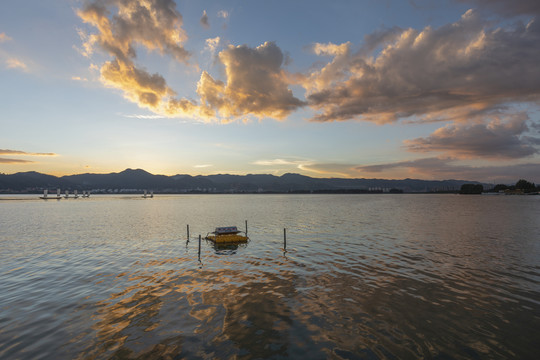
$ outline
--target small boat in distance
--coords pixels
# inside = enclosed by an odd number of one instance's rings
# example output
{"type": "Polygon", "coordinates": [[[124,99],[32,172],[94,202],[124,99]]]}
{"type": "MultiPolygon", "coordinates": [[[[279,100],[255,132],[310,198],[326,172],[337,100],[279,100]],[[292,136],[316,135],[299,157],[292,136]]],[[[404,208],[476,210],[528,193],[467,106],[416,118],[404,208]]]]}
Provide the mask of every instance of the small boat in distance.
{"type": "Polygon", "coordinates": [[[208,233],[205,238],[219,244],[230,243],[243,243],[247,242],[249,238],[245,234],[240,236],[241,230],[240,232],[236,226],[231,226],[227,227],[216,227],[214,232],[208,233]]]}
{"type": "Polygon", "coordinates": [[[61,189],[57,189],[57,196],[55,197],[53,196],[49,197],[48,194],[48,189],[45,189],[43,194],[44,195],[39,198],[42,199],[46,200],[50,199],[54,199],[59,200],[61,199],[60,190],[61,189]]]}

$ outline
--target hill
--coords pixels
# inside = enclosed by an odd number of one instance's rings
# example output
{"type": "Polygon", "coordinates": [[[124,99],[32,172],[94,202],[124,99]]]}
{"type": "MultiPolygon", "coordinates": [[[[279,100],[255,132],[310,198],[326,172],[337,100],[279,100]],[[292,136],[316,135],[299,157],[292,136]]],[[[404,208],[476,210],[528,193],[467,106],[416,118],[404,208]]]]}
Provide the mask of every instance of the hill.
{"type": "MultiPolygon", "coordinates": [[[[381,192],[396,189],[407,192],[458,191],[461,186],[466,183],[481,184],[477,182],[461,180],[443,180],[439,181],[412,179],[395,180],[379,179],[314,178],[304,175],[288,173],[281,176],[262,174],[234,175],[224,174],[191,176],[179,174],[173,176],[155,175],[141,169],[127,169],[119,173],[95,174],[90,173],[57,177],[50,175],[33,172],[24,172],[13,174],[0,174],[0,192],[10,193],[40,192],[45,189],[80,190],[90,190],[94,192],[139,192],[144,189],[151,190],[157,193],[177,193],[200,192],[219,193],[242,192],[277,192],[281,193],[298,192],[332,192],[336,193],[367,192],[381,192]]],[[[484,183],[485,188],[490,186],[484,183]]]]}

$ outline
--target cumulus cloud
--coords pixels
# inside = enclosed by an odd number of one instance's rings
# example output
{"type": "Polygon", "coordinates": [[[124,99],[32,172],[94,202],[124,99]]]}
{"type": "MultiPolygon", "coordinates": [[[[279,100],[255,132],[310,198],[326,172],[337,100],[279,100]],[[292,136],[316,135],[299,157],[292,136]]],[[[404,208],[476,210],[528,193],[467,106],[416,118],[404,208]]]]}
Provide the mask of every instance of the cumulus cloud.
{"type": "Polygon", "coordinates": [[[197,108],[194,103],[185,99],[174,99],[176,94],[167,84],[164,78],[158,74],[152,74],[133,63],[136,56],[135,45],[140,45],[150,51],[157,51],[163,55],[168,55],[185,64],[189,57],[189,52],[183,48],[183,43],[187,38],[182,26],[182,16],[176,9],[176,4],[171,0],[136,0],[132,1],[122,0],[111,0],[106,2],[95,0],[86,2],[83,8],[76,12],[84,22],[96,27],[99,33],[82,36],[84,53],[88,55],[92,54],[96,45],[113,56],[113,60],[107,62],[100,68],[102,80],[106,85],[122,90],[126,98],[138,104],[155,112],[172,116],[192,113],[197,108]]]}
{"type": "MultiPolygon", "coordinates": [[[[215,79],[207,72],[203,72],[197,85],[197,92],[201,98],[201,105],[190,99],[178,98],[174,90],[169,87],[164,77],[157,73],[151,73],[135,64],[136,45],[174,57],[177,61],[186,62],[189,56],[188,51],[184,49],[183,44],[187,37],[182,28],[182,16],[177,11],[173,0],[111,0],[106,2],[95,0],[87,2],[78,14],[83,21],[97,28],[98,33],[89,35],[82,32],[83,54],[92,54],[96,45],[108,52],[114,58],[104,63],[100,69],[102,82],[110,87],[120,89],[126,98],[142,107],[166,116],[185,116],[208,119],[216,119],[220,116],[222,121],[230,121],[250,115],[260,118],[267,117],[282,119],[303,104],[288,88],[287,74],[283,69],[284,55],[276,44],[268,42],[256,48],[245,46],[230,46],[219,53],[218,61],[225,67],[226,81],[215,79]]],[[[206,48],[215,53],[220,42],[220,37],[206,40],[206,48]]],[[[223,12],[222,17],[229,16],[223,12]]]]}
{"type": "Polygon", "coordinates": [[[422,152],[442,152],[449,156],[463,158],[489,158],[493,159],[502,158],[521,158],[536,154],[539,150],[536,145],[539,139],[534,136],[525,136],[529,129],[526,122],[528,118],[526,114],[520,114],[509,120],[495,119],[486,124],[474,124],[470,125],[456,124],[450,124],[437,130],[429,136],[404,141],[405,145],[409,151],[422,152]]]}
{"type": "Polygon", "coordinates": [[[426,27],[420,31],[413,29],[394,29],[368,37],[363,48],[356,52],[352,51],[349,43],[339,45],[329,44],[315,44],[315,54],[332,56],[331,62],[322,68],[308,75],[304,83],[309,104],[319,112],[313,119],[320,121],[359,119],[381,123],[387,123],[411,116],[417,116],[424,120],[449,119],[466,121],[471,113],[488,112],[510,102],[538,102],[540,95],[540,67],[536,66],[540,55],[540,23],[535,19],[526,24],[518,23],[514,28],[490,28],[488,23],[480,18],[475,11],[469,10],[457,22],[437,28],[426,27]]]}
{"type": "Polygon", "coordinates": [[[208,29],[210,26],[208,16],[206,10],[204,10],[202,15],[200,19],[200,22],[202,26],[208,29]]]}
{"type": "Polygon", "coordinates": [[[197,87],[197,91],[201,99],[203,112],[207,117],[220,116],[226,118],[234,118],[250,114],[258,118],[269,117],[280,119],[284,118],[299,107],[305,105],[302,101],[295,97],[288,87],[288,80],[286,72],[282,68],[284,56],[280,48],[274,42],[267,42],[253,49],[245,45],[239,46],[230,46],[219,53],[219,59],[225,68],[226,82],[214,79],[207,71],[203,72],[197,87]]]}
{"type": "Polygon", "coordinates": [[[217,49],[221,42],[221,39],[218,35],[218,37],[206,39],[205,44],[205,49],[207,50],[214,56],[215,53],[217,49]]]}

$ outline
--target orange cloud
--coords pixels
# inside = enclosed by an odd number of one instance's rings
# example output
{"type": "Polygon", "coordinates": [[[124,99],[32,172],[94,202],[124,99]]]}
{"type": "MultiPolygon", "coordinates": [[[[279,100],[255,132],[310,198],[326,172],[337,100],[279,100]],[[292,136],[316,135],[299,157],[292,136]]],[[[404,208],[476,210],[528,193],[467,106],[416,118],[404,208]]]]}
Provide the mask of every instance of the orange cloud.
{"type": "MultiPolygon", "coordinates": [[[[17,156],[54,156],[58,155],[54,153],[36,153],[28,152],[17,150],[4,149],[0,149],[0,155],[17,156]]],[[[34,163],[34,161],[19,159],[5,158],[1,158],[0,156],[0,163],[9,164],[17,164],[34,163]]]]}
{"type": "Polygon", "coordinates": [[[158,74],[151,74],[135,65],[134,60],[136,56],[135,45],[141,45],[150,51],[154,50],[172,56],[177,60],[186,63],[189,57],[189,52],[181,45],[187,38],[182,26],[182,16],[176,9],[176,5],[173,0],[129,1],[113,0],[106,3],[95,1],[87,3],[85,7],[77,12],[80,18],[85,22],[97,28],[98,33],[90,35],[82,34],[84,54],[91,55],[96,44],[112,55],[114,59],[105,63],[100,69],[102,81],[108,86],[122,90],[126,98],[142,107],[147,108],[157,113],[173,116],[192,113],[195,108],[193,103],[184,99],[174,99],[175,93],[167,84],[164,78],[158,74]]]}
{"type": "Polygon", "coordinates": [[[37,156],[55,156],[58,154],[52,153],[35,153],[22,151],[18,150],[0,149],[0,155],[18,155],[37,156]]]}
{"type": "Polygon", "coordinates": [[[23,163],[33,163],[33,161],[24,160],[18,159],[0,158],[0,163],[8,164],[23,163]]]}
{"type": "Polygon", "coordinates": [[[226,118],[234,118],[250,114],[259,118],[268,117],[282,119],[298,108],[304,105],[302,101],[295,97],[289,88],[287,75],[282,68],[284,57],[279,47],[272,42],[267,42],[255,48],[251,48],[245,45],[239,46],[230,46],[219,53],[219,59],[225,67],[226,82],[214,79],[207,72],[203,72],[197,87],[197,91],[201,99],[202,112],[206,117],[218,116],[226,118]]]}

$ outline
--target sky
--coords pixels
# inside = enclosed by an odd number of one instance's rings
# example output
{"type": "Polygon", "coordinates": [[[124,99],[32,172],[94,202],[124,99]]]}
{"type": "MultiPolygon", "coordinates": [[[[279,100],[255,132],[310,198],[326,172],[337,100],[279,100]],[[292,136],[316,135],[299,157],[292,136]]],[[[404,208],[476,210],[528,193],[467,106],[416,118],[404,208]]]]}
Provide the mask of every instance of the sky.
{"type": "Polygon", "coordinates": [[[0,173],[35,171],[55,175],[119,172],[127,168],[140,168],[155,174],[271,174],[298,173],[314,177],[447,179],[474,180],[492,183],[514,183],[521,178],[540,183],[540,3],[536,0],[399,0],[276,1],[253,0],[28,0],[0,2],[0,173]]]}

